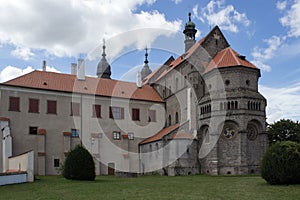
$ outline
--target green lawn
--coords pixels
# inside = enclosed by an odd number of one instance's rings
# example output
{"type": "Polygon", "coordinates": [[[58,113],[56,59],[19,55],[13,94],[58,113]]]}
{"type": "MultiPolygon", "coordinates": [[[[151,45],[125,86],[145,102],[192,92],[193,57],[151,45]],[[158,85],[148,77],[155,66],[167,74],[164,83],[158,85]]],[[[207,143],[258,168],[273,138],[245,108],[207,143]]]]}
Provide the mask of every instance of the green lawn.
{"type": "Polygon", "coordinates": [[[175,177],[155,176],[144,176],[136,178],[118,178],[110,176],[103,176],[97,177],[95,182],[81,181],[70,181],[58,176],[41,176],[38,180],[33,183],[20,184],[16,185],[0,186],[0,199],[65,199],[153,199],[157,200],[164,199],[227,199],[236,199],[240,200],[244,199],[248,200],[255,199],[285,200],[292,199],[290,200],[300,199],[300,185],[280,186],[272,186],[267,184],[263,179],[258,176],[212,176],[199,175],[195,176],[179,176],[175,177]]]}

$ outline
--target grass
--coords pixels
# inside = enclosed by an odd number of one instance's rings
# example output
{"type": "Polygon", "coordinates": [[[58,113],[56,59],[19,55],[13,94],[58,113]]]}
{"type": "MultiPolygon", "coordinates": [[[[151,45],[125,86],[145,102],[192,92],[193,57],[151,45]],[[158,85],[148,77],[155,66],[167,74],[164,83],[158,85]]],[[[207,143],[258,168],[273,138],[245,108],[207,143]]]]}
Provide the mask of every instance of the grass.
{"type": "Polygon", "coordinates": [[[94,182],[84,181],[75,181],[67,180],[59,176],[41,176],[35,183],[30,183],[14,185],[0,186],[0,199],[41,199],[86,199],[153,199],[157,200],[164,199],[217,199],[233,199],[244,200],[259,199],[286,200],[290,199],[294,200],[300,198],[300,185],[278,186],[272,186],[268,184],[259,176],[215,176],[197,175],[195,176],[179,176],[175,177],[155,176],[144,176],[136,178],[120,178],[109,176],[98,176],[94,182]]]}

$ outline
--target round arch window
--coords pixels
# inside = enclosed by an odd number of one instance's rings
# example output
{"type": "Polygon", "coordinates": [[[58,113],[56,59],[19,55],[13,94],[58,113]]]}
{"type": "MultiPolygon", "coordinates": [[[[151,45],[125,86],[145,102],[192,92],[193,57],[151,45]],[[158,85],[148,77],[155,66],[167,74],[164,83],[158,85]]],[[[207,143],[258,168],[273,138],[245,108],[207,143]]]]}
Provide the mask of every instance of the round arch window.
{"type": "Polygon", "coordinates": [[[248,127],[247,133],[247,137],[248,139],[253,141],[254,140],[256,139],[258,135],[257,131],[255,127],[251,126],[252,127],[248,127]]]}

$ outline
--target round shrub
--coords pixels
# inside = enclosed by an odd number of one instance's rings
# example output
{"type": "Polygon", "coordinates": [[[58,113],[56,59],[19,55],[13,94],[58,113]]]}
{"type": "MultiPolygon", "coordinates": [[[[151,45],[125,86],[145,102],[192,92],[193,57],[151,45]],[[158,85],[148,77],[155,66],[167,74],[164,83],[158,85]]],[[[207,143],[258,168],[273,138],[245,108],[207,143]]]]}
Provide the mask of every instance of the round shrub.
{"type": "Polygon", "coordinates": [[[278,142],[268,148],[263,158],[261,168],[261,173],[262,177],[269,183],[273,185],[278,184],[300,184],[300,144],[295,142],[287,141],[282,142],[278,142]]]}
{"type": "Polygon", "coordinates": [[[95,166],[94,161],[91,155],[88,150],[83,147],[83,146],[79,145],[74,148],[74,149],[70,151],[65,161],[63,169],[63,175],[66,179],[83,180],[94,180],[95,178],[95,166]]]}

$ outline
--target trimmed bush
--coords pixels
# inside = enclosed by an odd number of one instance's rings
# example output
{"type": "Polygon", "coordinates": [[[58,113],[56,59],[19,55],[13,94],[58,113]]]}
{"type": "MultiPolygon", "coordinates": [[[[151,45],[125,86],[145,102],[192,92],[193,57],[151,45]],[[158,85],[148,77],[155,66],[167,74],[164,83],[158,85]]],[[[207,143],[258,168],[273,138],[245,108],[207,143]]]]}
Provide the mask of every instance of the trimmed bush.
{"type": "Polygon", "coordinates": [[[289,141],[284,141],[282,142],[278,142],[268,148],[263,158],[261,168],[261,173],[262,177],[269,183],[273,185],[278,184],[300,184],[300,144],[295,142],[289,141]]]}
{"type": "Polygon", "coordinates": [[[83,146],[79,145],[74,148],[74,149],[70,151],[65,161],[63,169],[63,175],[66,179],[83,180],[94,180],[95,178],[95,166],[94,161],[91,155],[88,150],[83,147],[83,146]]]}

